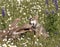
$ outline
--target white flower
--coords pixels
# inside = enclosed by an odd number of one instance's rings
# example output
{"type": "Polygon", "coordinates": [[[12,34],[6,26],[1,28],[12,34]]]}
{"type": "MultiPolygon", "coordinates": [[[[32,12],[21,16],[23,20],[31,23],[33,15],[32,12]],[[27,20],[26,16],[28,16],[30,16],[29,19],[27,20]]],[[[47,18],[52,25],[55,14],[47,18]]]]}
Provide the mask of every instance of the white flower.
{"type": "Polygon", "coordinates": [[[3,30],[3,34],[4,33],[7,31],[3,30]]]}
{"type": "Polygon", "coordinates": [[[6,6],[9,7],[9,4],[6,6]]]}
{"type": "Polygon", "coordinates": [[[3,41],[7,41],[7,39],[3,39],[3,41]]]}
{"type": "Polygon", "coordinates": [[[12,17],[8,18],[8,20],[6,21],[12,20],[12,17]]]}
{"type": "Polygon", "coordinates": [[[14,27],[10,28],[8,29],[10,30],[14,29],[12,28],[14,27]]]}
{"type": "Polygon", "coordinates": [[[38,45],[38,43],[39,42],[35,41],[35,44],[38,45]]]}
{"type": "Polygon", "coordinates": [[[36,35],[33,36],[36,37],[36,35]]]}
{"type": "Polygon", "coordinates": [[[41,10],[37,10],[40,12],[41,12],[41,10]]]}
{"type": "Polygon", "coordinates": [[[10,45],[10,44],[7,46],[12,47],[18,47],[15,45],[10,45]]]}
{"type": "Polygon", "coordinates": [[[1,45],[0,47],[2,47],[1,45]]]}
{"type": "Polygon", "coordinates": [[[20,0],[17,0],[20,6],[21,1],[20,3],[20,0]]]}
{"type": "Polygon", "coordinates": [[[3,24],[2,21],[1,24],[3,24]]]}
{"type": "Polygon", "coordinates": [[[27,43],[22,43],[24,45],[27,43]]]}
{"type": "Polygon", "coordinates": [[[9,27],[11,27],[11,24],[9,24],[9,27]]]}
{"type": "Polygon", "coordinates": [[[9,1],[10,1],[11,0],[9,0],[9,1]]]}
{"type": "Polygon", "coordinates": [[[56,13],[58,14],[59,17],[60,15],[60,13],[56,13]]]}
{"type": "Polygon", "coordinates": [[[4,47],[7,47],[7,45],[5,44],[1,45],[4,47]]]}
{"type": "Polygon", "coordinates": [[[7,13],[9,17],[10,15],[10,13],[8,9],[7,8],[7,13]]]}
{"type": "Polygon", "coordinates": [[[25,43],[28,43],[28,41],[27,39],[25,43]]]}
{"type": "Polygon", "coordinates": [[[8,41],[14,40],[13,39],[13,38],[9,38],[8,41]]]}
{"type": "Polygon", "coordinates": [[[23,2],[23,0],[19,0],[22,2],[23,2]]]}
{"type": "Polygon", "coordinates": [[[39,41],[39,39],[36,40],[39,41]]]}
{"type": "Polygon", "coordinates": [[[27,2],[30,2],[30,0],[27,0],[27,2]]]}
{"type": "Polygon", "coordinates": [[[8,43],[12,41],[7,41],[6,43],[8,44],[8,43]]]}
{"type": "Polygon", "coordinates": [[[23,13],[23,15],[26,15],[26,13],[23,13]]]}
{"type": "Polygon", "coordinates": [[[19,40],[20,42],[20,38],[16,38],[19,40]]]}
{"type": "Polygon", "coordinates": [[[26,47],[27,47],[27,44],[23,45],[26,47]]]}
{"type": "Polygon", "coordinates": [[[9,20],[12,20],[12,17],[10,17],[9,20]]]}
{"type": "Polygon", "coordinates": [[[13,43],[12,41],[11,45],[15,44],[13,43]]]}
{"type": "Polygon", "coordinates": [[[42,43],[39,43],[40,46],[43,46],[42,43]]]}
{"type": "Polygon", "coordinates": [[[21,40],[25,40],[22,38],[21,36],[21,40]]]}
{"type": "Polygon", "coordinates": [[[30,40],[32,39],[28,37],[27,39],[30,40]]]}

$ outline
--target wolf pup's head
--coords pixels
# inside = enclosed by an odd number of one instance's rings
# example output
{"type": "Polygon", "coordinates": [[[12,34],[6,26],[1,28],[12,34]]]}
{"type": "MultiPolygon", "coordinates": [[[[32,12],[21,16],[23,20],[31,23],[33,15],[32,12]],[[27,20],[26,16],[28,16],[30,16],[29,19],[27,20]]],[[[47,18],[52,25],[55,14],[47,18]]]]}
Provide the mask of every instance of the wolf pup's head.
{"type": "Polygon", "coordinates": [[[37,18],[38,20],[37,16],[36,16],[29,18],[29,24],[33,25],[31,26],[35,28],[37,24],[38,21],[37,18]]]}

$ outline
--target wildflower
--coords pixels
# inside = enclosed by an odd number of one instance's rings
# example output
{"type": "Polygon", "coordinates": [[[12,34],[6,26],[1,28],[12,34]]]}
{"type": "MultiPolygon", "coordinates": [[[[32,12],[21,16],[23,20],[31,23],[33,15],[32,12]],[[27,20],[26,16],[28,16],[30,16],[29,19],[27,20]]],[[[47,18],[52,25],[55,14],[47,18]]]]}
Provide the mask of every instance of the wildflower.
{"type": "Polygon", "coordinates": [[[54,14],[56,12],[53,10],[52,9],[51,14],[54,14]]]}
{"type": "Polygon", "coordinates": [[[32,39],[28,37],[27,39],[30,40],[32,39]]]}
{"type": "Polygon", "coordinates": [[[38,45],[38,43],[39,42],[35,41],[35,44],[38,45]]]}
{"type": "Polygon", "coordinates": [[[36,38],[36,35],[34,35],[34,38],[36,38]]]}
{"type": "Polygon", "coordinates": [[[38,44],[42,47],[44,45],[41,43],[38,44]]]}
{"type": "Polygon", "coordinates": [[[7,45],[5,43],[1,46],[3,47],[7,47],[7,45]]]}
{"type": "Polygon", "coordinates": [[[58,4],[57,0],[55,0],[55,5],[57,11],[58,9],[58,4]]]}
{"type": "Polygon", "coordinates": [[[10,44],[7,46],[12,47],[18,47],[15,45],[10,45],[10,44]]]}
{"type": "Polygon", "coordinates": [[[53,0],[53,2],[55,6],[56,10],[58,10],[58,0],[53,0]]]}
{"type": "Polygon", "coordinates": [[[39,41],[39,39],[36,40],[39,41]]]}
{"type": "Polygon", "coordinates": [[[3,41],[7,41],[6,37],[4,40],[3,38],[3,41]]]}
{"type": "Polygon", "coordinates": [[[45,4],[48,5],[48,0],[45,0],[45,4]]]}
{"type": "Polygon", "coordinates": [[[54,0],[52,0],[52,3],[54,3],[54,0]]]}
{"type": "Polygon", "coordinates": [[[47,14],[51,13],[47,10],[45,10],[45,13],[47,14]]]}
{"type": "Polygon", "coordinates": [[[4,18],[5,14],[5,9],[6,8],[2,7],[2,15],[4,18]]]}

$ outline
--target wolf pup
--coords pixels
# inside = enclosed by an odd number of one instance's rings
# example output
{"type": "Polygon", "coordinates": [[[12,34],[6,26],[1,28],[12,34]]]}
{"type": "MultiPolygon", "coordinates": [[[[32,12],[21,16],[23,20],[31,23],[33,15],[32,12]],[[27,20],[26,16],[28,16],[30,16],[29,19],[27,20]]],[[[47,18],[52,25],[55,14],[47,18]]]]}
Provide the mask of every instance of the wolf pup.
{"type": "Polygon", "coordinates": [[[33,25],[32,26],[32,30],[34,31],[34,35],[35,33],[37,37],[42,36],[46,38],[50,36],[49,35],[46,31],[42,24],[39,24],[38,21],[38,16],[33,16],[35,17],[31,17],[29,20],[29,24],[33,25]]]}

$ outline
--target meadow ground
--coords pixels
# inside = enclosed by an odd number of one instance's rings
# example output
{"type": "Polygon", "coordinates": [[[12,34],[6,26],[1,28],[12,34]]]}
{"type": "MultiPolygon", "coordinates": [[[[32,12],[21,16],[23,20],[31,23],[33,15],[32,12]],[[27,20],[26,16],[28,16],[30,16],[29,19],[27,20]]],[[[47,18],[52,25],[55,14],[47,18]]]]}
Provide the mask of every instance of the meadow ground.
{"type": "Polygon", "coordinates": [[[20,19],[21,17],[21,20],[18,24],[19,26],[24,24],[25,23],[29,22],[28,19],[31,15],[32,16],[38,15],[39,17],[39,23],[44,25],[45,29],[46,27],[47,32],[49,32],[50,37],[46,39],[45,39],[42,37],[36,38],[34,34],[33,36],[33,32],[28,32],[24,34],[19,38],[18,37],[18,41],[17,39],[12,41],[8,40],[8,42],[5,38],[5,42],[0,41],[0,47],[60,47],[60,0],[56,1],[58,0],[0,0],[0,29],[2,29],[2,30],[6,28],[8,28],[9,24],[13,22],[13,20],[19,17],[20,19]]]}

